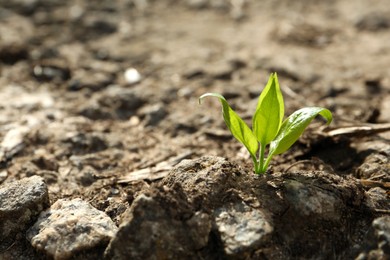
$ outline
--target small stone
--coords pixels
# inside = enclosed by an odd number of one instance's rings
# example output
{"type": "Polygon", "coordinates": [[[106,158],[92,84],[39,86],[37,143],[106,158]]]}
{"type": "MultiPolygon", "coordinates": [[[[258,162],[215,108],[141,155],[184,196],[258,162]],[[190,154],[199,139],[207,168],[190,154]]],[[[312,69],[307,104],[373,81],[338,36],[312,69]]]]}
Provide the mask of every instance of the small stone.
{"type": "Polygon", "coordinates": [[[91,206],[90,204],[80,199],[69,200],[61,199],[56,202],[47,210],[41,213],[37,222],[27,231],[27,238],[31,243],[34,248],[45,253],[47,257],[58,259],[70,259],[79,253],[95,251],[101,252],[114,236],[117,230],[117,228],[113,221],[104,213],[91,206]]]}
{"type": "Polygon", "coordinates": [[[365,205],[368,209],[369,208],[374,211],[377,210],[386,210],[390,209],[390,201],[387,194],[386,190],[383,189],[379,187],[374,187],[365,193],[366,196],[365,205]]]}
{"type": "Polygon", "coordinates": [[[383,182],[390,181],[390,167],[388,166],[390,162],[390,149],[388,150],[382,150],[381,152],[373,153],[367,156],[362,164],[357,168],[356,172],[358,178],[365,179],[379,179],[383,181],[383,182]]]}
{"type": "Polygon", "coordinates": [[[326,219],[334,220],[338,220],[341,216],[341,212],[338,212],[337,208],[342,204],[335,195],[325,190],[320,189],[313,186],[309,186],[297,181],[293,180],[288,180],[285,185],[286,191],[286,198],[294,208],[304,216],[311,216],[316,215],[326,219]]]}
{"type": "Polygon", "coordinates": [[[141,78],[141,74],[134,68],[130,68],[126,70],[124,74],[125,79],[128,84],[134,84],[140,82],[142,77],[141,78]]]}
{"type": "Polygon", "coordinates": [[[225,254],[232,256],[237,255],[242,257],[242,254],[256,248],[256,247],[261,245],[262,242],[265,242],[273,230],[272,226],[260,210],[249,207],[243,201],[238,203],[232,204],[216,209],[214,214],[215,218],[215,224],[219,232],[222,241],[224,245],[225,254]]]}
{"type": "Polygon", "coordinates": [[[6,244],[6,240],[11,238],[17,234],[17,233],[25,230],[31,222],[35,221],[40,212],[49,206],[48,189],[42,178],[38,176],[34,176],[29,178],[25,178],[21,180],[3,184],[0,188],[0,245],[6,244]]]}
{"type": "Polygon", "coordinates": [[[365,242],[359,255],[356,259],[362,260],[365,259],[387,259],[390,254],[390,216],[384,216],[375,219],[372,223],[372,226],[368,233],[365,236],[365,242]]]}
{"type": "Polygon", "coordinates": [[[0,160],[6,160],[13,157],[15,155],[24,149],[25,145],[24,140],[25,135],[29,132],[29,128],[25,126],[19,126],[21,127],[16,127],[8,131],[3,138],[2,142],[0,144],[0,160]]]}

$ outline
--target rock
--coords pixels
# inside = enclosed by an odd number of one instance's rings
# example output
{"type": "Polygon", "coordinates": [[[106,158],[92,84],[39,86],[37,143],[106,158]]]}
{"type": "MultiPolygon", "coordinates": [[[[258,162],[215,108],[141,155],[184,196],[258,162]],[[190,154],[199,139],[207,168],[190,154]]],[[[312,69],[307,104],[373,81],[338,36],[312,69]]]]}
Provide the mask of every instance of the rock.
{"type": "Polygon", "coordinates": [[[252,208],[241,202],[226,205],[215,210],[214,214],[215,220],[215,226],[218,231],[223,242],[226,255],[243,257],[246,253],[248,257],[250,256],[248,253],[260,246],[262,242],[266,242],[268,240],[268,236],[272,233],[273,228],[265,216],[260,210],[252,208]]]}
{"type": "Polygon", "coordinates": [[[375,219],[372,223],[372,227],[369,232],[365,237],[365,247],[356,259],[358,260],[371,259],[387,259],[390,255],[390,216],[384,216],[375,219]]]}
{"type": "Polygon", "coordinates": [[[111,242],[106,252],[107,259],[196,259],[197,251],[199,251],[207,244],[211,227],[211,220],[208,214],[198,211],[193,214],[190,207],[186,201],[185,195],[181,191],[179,186],[174,189],[154,188],[147,191],[138,196],[134,201],[129,211],[125,213],[125,219],[121,225],[116,236],[111,242]]]}
{"type": "Polygon", "coordinates": [[[280,187],[282,191],[281,195],[288,204],[288,208],[280,219],[274,220],[278,235],[284,244],[289,244],[290,254],[294,256],[298,255],[302,258],[321,258],[325,259],[329,258],[333,255],[339,255],[350,251],[350,242],[352,238],[357,240],[360,235],[360,221],[355,217],[351,216],[350,212],[362,208],[364,201],[364,191],[354,178],[344,178],[332,173],[319,171],[313,172],[302,172],[283,174],[283,180],[280,187]],[[357,227],[353,230],[349,230],[351,226],[357,227]]]}
{"type": "Polygon", "coordinates": [[[23,150],[25,146],[24,138],[29,131],[29,127],[25,126],[21,126],[12,129],[7,132],[3,138],[2,142],[0,144],[0,161],[5,161],[11,158],[23,150]]]}
{"type": "Polygon", "coordinates": [[[80,199],[69,200],[61,199],[56,202],[47,210],[41,213],[38,220],[27,232],[27,238],[31,243],[34,248],[44,253],[47,257],[57,259],[70,259],[82,254],[89,254],[88,259],[92,259],[92,256],[99,257],[106,246],[117,231],[117,227],[113,222],[105,213],[98,210],[93,207],[88,203],[80,199]]]}
{"type": "Polygon", "coordinates": [[[390,149],[386,150],[381,150],[383,151],[373,153],[367,156],[362,164],[357,168],[356,172],[358,178],[365,179],[378,179],[382,181],[386,182],[390,181],[390,169],[389,165],[390,161],[390,149]]]}
{"type": "Polygon", "coordinates": [[[286,193],[286,198],[294,208],[300,215],[308,217],[315,215],[320,216],[325,219],[330,220],[338,221],[342,216],[341,212],[338,212],[338,210],[341,206],[343,202],[332,193],[316,187],[314,186],[308,186],[301,182],[294,180],[287,180],[285,184],[286,193]]]}
{"type": "Polygon", "coordinates": [[[0,249],[4,249],[3,246],[6,246],[8,241],[12,243],[16,234],[22,232],[28,228],[28,225],[35,221],[41,211],[48,207],[49,205],[48,189],[42,178],[37,176],[34,176],[29,178],[25,178],[21,180],[3,184],[0,188],[0,249]]]}
{"type": "Polygon", "coordinates": [[[369,208],[373,211],[381,210],[385,211],[390,209],[390,201],[386,192],[387,191],[380,187],[376,187],[369,189],[366,193],[366,199],[364,202],[365,206],[369,208]]]}

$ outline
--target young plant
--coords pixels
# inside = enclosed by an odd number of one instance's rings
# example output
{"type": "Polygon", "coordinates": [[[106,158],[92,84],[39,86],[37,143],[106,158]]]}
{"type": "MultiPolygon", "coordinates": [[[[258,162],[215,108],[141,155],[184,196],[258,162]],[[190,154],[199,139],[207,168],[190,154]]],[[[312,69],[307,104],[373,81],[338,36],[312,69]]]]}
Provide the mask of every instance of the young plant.
{"type": "Polygon", "coordinates": [[[199,97],[199,104],[206,97],[218,97],[221,103],[224,121],[234,137],[244,145],[248,151],[254,163],[254,169],[256,174],[265,173],[273,156],[283,153],[287,150],[295,143],[306,128],[317,115],[321,115],[330,124],[332,120],[332,113],[327,109],[319,107],[306,107],[296,111],[283,121],[284,113],[284,106],[283,97],[278,82],[277,73],[272,73],[266,86],[260,95],[255,113],[252,119],[252,131],[248,126],[229,105],[224,97],[217,93],[207,93],[199,97]],[[265,157],[266,147],[269,146],[267,158],[265,157]]]}

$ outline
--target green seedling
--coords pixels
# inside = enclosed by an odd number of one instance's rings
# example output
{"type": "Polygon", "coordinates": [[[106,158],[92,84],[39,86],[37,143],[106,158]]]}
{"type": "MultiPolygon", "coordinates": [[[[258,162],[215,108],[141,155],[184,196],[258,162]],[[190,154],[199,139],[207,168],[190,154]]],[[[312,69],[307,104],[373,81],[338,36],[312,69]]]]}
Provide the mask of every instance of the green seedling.
{"type": "Polygon", "coordinates": [[[328,109],[319,107],[306,107],[296,111],[283,121],[284,115],[284,103],[282,93],[278,82],[277,73],[272,73],[266,86],[260,95],[255,113],[252,119],[252,129],[245,123],[229,105],[224,97],[217,93],[207,93],[199,97],[199,104],[206,97],[216,97],[221,101],[224,121],[234,137],[246,147],[254,163],[254,169],[256,174],[265,173],[273,156],[280,154],[288,150],[298,139],[313,119],[319,114],[330,124],[332,120],[332,114],[328,109]],[[265,157],[266,147],[269,146],[267,157],[265,157]]]}

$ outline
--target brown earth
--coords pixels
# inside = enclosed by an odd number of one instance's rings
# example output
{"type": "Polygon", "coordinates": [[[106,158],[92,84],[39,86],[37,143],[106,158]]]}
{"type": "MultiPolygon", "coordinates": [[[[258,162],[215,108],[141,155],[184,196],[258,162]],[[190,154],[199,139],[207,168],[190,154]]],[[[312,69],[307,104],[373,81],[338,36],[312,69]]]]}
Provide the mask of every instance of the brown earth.
{"type": "MultiPolygon", "coordinates": [[[[1,159],[0,184],[34,175],[41,175],[48,185],[51,203],[60,198],[82,198],[106,213],[119,225],[123,214],[140,192],[160,182],[174,165],[184,159],[194,159],[207,155],[222,156],[240,165],[249,175],[253,172],[249,156],[244,148],[232,138],[223,121],[219,101],[211,100],[199,106],[197,97],[206,92],[218,92],[224,95],[239,114],[249,122],[257,103],[257,98],[271,72],[277,71],[285,100],[286,115],[304,106],[321,106],[332,110],[334,120],[329,128],[324,128],[321,120],[314,121],[298,142],[286,153],[275,157],[268,174],[278,179],[293,172],[321,170],[321,174],[328,172],[350,180],[366,192],[379,187],[389,196],[390,156],[390,5],[385,1],[349,1],[345,0],[323,1],[307,0],[297,1],[277,0],[255,1],[216,0],[160,1],[133,0],[125,1],[58,1],[54,0],[8,1],[0,1],[0,83],[1,111],[0,115],[1,159]],[[140,73],[141,79],[126,79],[132,68],[140,73]]],[[[27,243],[6,249],[33,251],[27,243]]],[[[387,203],[374,216],[388,215],[390,209],[387,203]]],[[[350,221],[359,221],[361,216],[349,216],[350,221]]],[[[334,178],[320,175],[319,179],[334,178]]]]}

